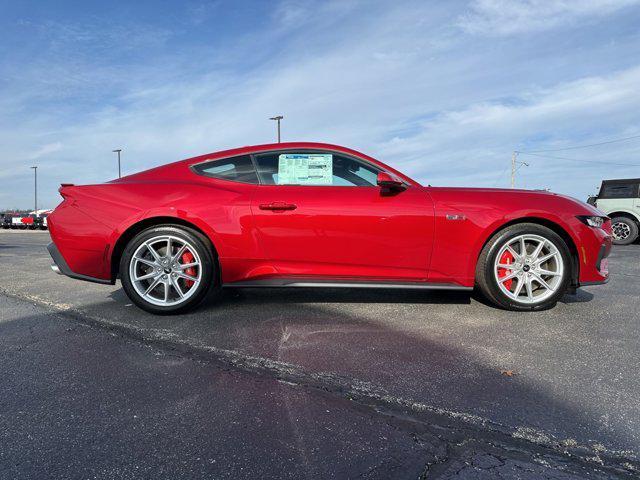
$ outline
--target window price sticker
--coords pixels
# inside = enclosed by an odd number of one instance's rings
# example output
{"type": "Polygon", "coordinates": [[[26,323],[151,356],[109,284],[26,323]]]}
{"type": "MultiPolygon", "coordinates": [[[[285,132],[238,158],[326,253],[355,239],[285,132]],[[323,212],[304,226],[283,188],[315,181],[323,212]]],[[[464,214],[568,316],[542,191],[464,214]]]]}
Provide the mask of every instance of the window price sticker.
{"type": "Polygon", "coordinates": [[[333,174],[333,159],[331,154],[280,154],[278,166],[278,184],[285,185],[332,185],[333,174]]]}

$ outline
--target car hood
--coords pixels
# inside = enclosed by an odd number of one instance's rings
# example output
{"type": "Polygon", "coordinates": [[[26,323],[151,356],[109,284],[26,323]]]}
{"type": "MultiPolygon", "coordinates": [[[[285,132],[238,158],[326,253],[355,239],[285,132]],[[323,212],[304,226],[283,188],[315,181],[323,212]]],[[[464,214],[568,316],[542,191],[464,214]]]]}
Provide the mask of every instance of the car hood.
{"type": "Polygon", "coordinates": [[[533,190],[486,188],[446,187],[425,187],[436,203],[444,202],[448,204],[462,202],[467,203],[474,203],[478,205],[497,206],[507,210],[518,210],[525,209],[545,211],[552,213],[570,213],[574,215],[583,215],[606,216],[603,212],[585,202],[572,197],[544,190],[533,190]]]}

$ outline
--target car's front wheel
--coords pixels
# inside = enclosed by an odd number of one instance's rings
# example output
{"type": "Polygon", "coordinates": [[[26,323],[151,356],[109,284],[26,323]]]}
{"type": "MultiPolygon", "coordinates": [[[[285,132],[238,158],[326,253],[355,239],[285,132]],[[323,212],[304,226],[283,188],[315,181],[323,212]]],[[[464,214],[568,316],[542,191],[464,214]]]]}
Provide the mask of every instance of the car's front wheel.
{"type": "Polygon", "coordinates": [[[130,241],[123,252],[120,263],[120,272],[123,288],[131,300],[142,309],[155,314],[174,314],[184,312],[198,305],[212,288],[219,288],[216,284],[216,264],[211,247],[204,236],[189,228],[165,225],[150,228],[141,232],[130,241]]]}
{"type": "Polygon", "coordinates": [[[633,243],[638,238],[639,230],[638,224],[633,220],[627,217],[615,217],[611,220],[612,228],[614,245],[627,245],[633,243]]]}
{"type": "Polygon", "coordinates": [[[571,279],[572,261],[567,245],[561,237],[549,228],[537,224],[525,223],[511,226],[497,233],[488,241],[479,258],[476,274],[477,284],[484,295],[494,303],[506,309],[523,311],[542,310],[554,306],[567,290],[571,279]]]}

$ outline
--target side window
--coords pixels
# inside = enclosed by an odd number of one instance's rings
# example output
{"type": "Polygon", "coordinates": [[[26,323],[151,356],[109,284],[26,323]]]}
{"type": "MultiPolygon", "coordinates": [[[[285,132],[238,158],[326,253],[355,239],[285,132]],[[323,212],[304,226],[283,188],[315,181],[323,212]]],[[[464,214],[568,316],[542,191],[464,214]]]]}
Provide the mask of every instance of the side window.
{"type": "Polygon", "coordinates": [[[194,171],[198,174],[215,178],[246,183],[258,183],[257,176],[250,155],[244,155],[242,156],[227,158],[199,164],[193,167],[194,171]]]}
{"type": "Polygon", "coordinates": [[[259,176],[262,184],[273,185],[299,185],[322,186],[376,186],[377,175],[380,170],[366,163],[346,156],[323,152],[275,152],[255,156],[259,176]]]}
{"type": "Polygon", "coordinates": [[[601,198],[634,198],[638,197],[638,184],[628,183],[630,184],[614,184],[610,183],[603,186],[603,190],[601,198]]]}

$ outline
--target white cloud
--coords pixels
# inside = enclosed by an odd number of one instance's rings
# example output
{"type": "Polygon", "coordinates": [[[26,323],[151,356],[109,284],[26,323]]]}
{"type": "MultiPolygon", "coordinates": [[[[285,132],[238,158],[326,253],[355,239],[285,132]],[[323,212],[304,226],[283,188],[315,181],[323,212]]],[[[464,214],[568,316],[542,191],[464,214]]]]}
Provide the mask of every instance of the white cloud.
{"type": "Polygon", "coordinates": [[[285,30],[294,30],[312,25],[318,26],[318,22],[322,25],[329,23],[334,23],[340,17],[355,10],[363,4],[362,0],[325,0],[321,2],[317,2],[312,0],[282,0],[275,7],[272,16],[274,24],[285,30]]]}
{"type": "Polygon", "coordinates": [[[49,143],[44,145],[36,150],[28,154],[26,158],[30,160],[34,160],[55,152],[61,150],[63,146],[61,142],[55,142],[49,143]]]}
{"type": "Polygon", "coordinates": [[[458,24],[462,29],[470,33],[496,36],[546,30],[564,25],[572,25],[590,18],[608,15],[629,6],[639,4],[638,0],[475,0],[467,12],[459,17],[458,24]]]}
{"type": "MultiPolygon", "coordinates": [[[[395,137],[379,146],[386,157],[404,159],[407,171],[424,181],[440,184],[459,184],[461,179],[492,187],[496,173],[505,170],[499,165],[507,165],[512,150],[526,150],[536,137],[544,136],[546,148],[562,148],[576,143],[575,138],[588,138],[590,143],[617,137],[624,137],[640,133],[640,122],[635,114],[640,108],[640,97],[637,93],[637,87],[640,83],[640,66],[600,77],[591,77],[559,84],[550,88],[526,90],[518,97],[505,102],[486,102],[473,104],[461,110],[441,112],[437,117],[421,123],[417,132],[405,137],[395,137]],[[607,118],[616,119],[617,125],[607,125],[607,118]],[[619,125],[626,126],[621,131],[619,125]]],[[[583,163],[536,157],[525,157],[531,165],[527,173],[530,177],[529,187],[551,187],[556,190],[580,195],[575,176],[557,175],[553,172],[579,170],[583,176],[595,167],[583,163]]],[[[568,157],[587,160],[638,165],[638,143],[630,145],[609,145],[605,148],[574,152],[568,157]]],[[[617,172],[640,171],[638,167],[614,167],[617,172]]],[[[605,166],[596,166],[596,176],[604,170],[611,175],[612,169],[605,166]]],[[[505,177],[499,177],[500,186],[506,186],[505,177]]]]}

